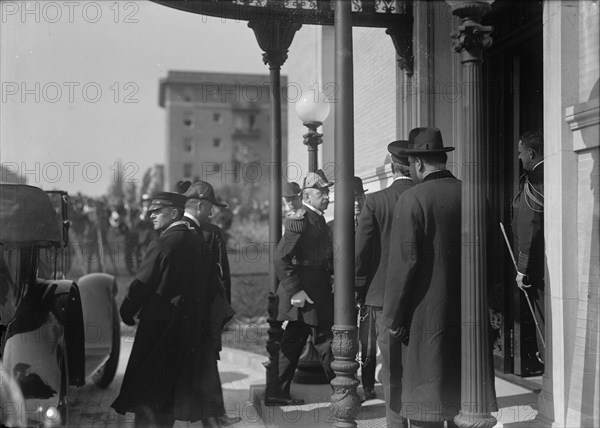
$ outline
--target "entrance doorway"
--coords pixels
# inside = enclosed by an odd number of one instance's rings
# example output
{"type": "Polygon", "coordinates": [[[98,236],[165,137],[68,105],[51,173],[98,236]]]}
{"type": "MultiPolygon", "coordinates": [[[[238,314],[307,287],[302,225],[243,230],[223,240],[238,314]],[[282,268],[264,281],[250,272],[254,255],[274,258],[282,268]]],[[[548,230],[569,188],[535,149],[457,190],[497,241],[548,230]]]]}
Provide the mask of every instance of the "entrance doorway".
{"type": "Polygon", "coordinates": [[[495,368],[502,372],[525,376],[541,375],[543,366],[536,356],[537,349],[535,325],[524,296],[515,283],[516,272],[497,222],[502,222],[512,244],[511,220],[512,216],[512,200],[518,191],[519,178],[523,171],[518,158],[517,143],[524,132],[543,128],[543,71],[542,2],[520,2],[499,0],[494,4],[492,12],[487,15],[484,23],[494,27],[494,45],[485,53],[483,78],[488,136],[487,141],[488,191],[491,208],[490,229],[491,240],[488,244],[489,293],[495,368]]]}

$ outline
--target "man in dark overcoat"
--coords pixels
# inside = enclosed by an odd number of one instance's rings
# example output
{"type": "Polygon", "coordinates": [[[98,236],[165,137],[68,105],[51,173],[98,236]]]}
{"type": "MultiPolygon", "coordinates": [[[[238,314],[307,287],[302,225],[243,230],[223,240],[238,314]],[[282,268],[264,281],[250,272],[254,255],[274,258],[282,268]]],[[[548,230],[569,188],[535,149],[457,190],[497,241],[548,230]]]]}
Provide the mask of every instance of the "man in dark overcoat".
{"type": "MultiPolygon", "coordinates": [[[[455,426],[453,420],[461,408],[461,184],[446,168],[447,152],[455,148],[444,147],[440,131],[436,128],[415,128],[409,134],[409,148],[402,151],[409,156],[412,179],[418,184],[402,193],[396,204],[390,240],[390,249],[383,308],[383,321],[393,335],[401,339],[408,346],[403,349],[404,365],[401,400],[391,395],[389,405],[410,420],[411,426],[443,427],[446,420],[449,426],[455,426]]],[[[486,385],[491,386],[495,404],[492,378],[486,385]]]]}
{"type": "MultiPolygon", "coordinates": [[[[544,287],[545,267],[544,216],[544,191],[543,180],[544,176],[543,163],[543,134],[539,132],[526,132],[520,139],[518,145],[519,158],[525,171],[520,180],[520,190],[513,202],[513,229],[518,257],[516,282],[519,288],[524,289],[529,295],[534,309],[534,313],[541,332],[545,333],[544,287]]],[[[544,350],[543,339],[537,331],[538,357],[542,363],[544,350]]]]}
{"type": "Polygon", "coordinates": [[[190,185],[184,194],[188,199],[183,220],[185,221],[199,233],[203,236],[207,244],[215,256],[219,267],[221,278],[227,297],[228,302],[231,303],[231,283],[230,268],[224,233],[221,228],[210,222],[213,206],[223,208],[227,208],[228,204],[223,202],[219,202],[215,196],[214,189],[210,183],[203,181],[196,181],[190,185]]]}
{"type": "MultiPolygon", "coordinates": [[[[231,288],[230,271],[225,241],[222,230],[217,226],[208,222],[214,203],[220,206],[227,205],[216,200],[212,184],[202,181],[196,181],[189,186],[184,194],[187,199],[185,206],[185,212],[182,220],[195,230],[198,235],[203,237],[206,245],[206,252],[212,256],[216,264],[219,279],[218,290],[214,300],[211,304],[211,320],[216,336],[220,342],[222,328],[235,314],[230,304],[231,300],[231,288]]],[[[222,350],[219,342],[218,349],[222,350]]]]}
{"type": "Polygon", "coordinates": [[[279,378],[277,384],[277,394],[264,397],[266,405],[286,405],[301,404],[303,400],[295,400],[290,397],[290,386],[303,348],[308,337],[312,335],[313,343],[329,381],[335,376],[330,366],[333,357],[331,349],[333,317],[333,297],[331,283],[333,248],[332,236],[323,216],[323,212],[329,205],[329,187],[334,184],[329,182],[322,171],[309,172],[303,183],[303,208],[296,211],[295,215],[286,217],[284,227],[285,231],[275,251],[275,267],[279,282],[277,296],[279,301],[278,312],[278,320],[287,323],[282,336],[279,357],[279,378]]]}
{"type": "Polygon", "coordinates": [[[119,395],[112,406],[118,413],[135,412],[135,426],[172,426],[175,420],[212,422],[225,414],[216,361],[216,352],[212,352],[217,343],[209,318],[209,302],[214,298],[215,288],[216,264],[206,252],[204,240],[182,221],[186,197],[177,193],[159,192],[154,197],[149,209],[155,230],[161,231],[161,235],[150,244],[142,265],[130,287],[120,309],[122,320],[128,325],[135,325],[134,315],[138,314],[139,324],[119,395]]]}
{"type": "MultiPolygon", "coordinates": [[[[383,306],[390,247],[390,236],[396,203],[401,194],[413,186],[413,181],[410,175],[408,157],[401,151],[408,148],[408,141],[399,140],[388,144],[388,150],[391,155],[391,166],[394,180],[390,186],[380,191],[367,195],[365,203],[359,217],[355,237],[355,288],[358,304],[366,308],[366,316],[374,319],[375,331],[368,329],[366,339],[361,330],[361,346],[365,343],[370,361],[363,365],[363,384],[366,399],[371,392],[374,397],[373,384],[367,385],[364,378],[366,371],[371,370],[373,379],[375,374],[376,350],[367,345],[377,343],[381,352],[382,369],[381,376],[386,402],[386,416],[388,426],[401,428],[407,426],[406,420],[398,413],[392,410],[389,405],[390,390],[394,391],[395,396],[399,397],[401,393],[402,369],[401,359],[402,351],[402,341],[388,334],[381,315],[383,306]]],[[[361,317],[361,329],[363,321],[361,317]]]]}

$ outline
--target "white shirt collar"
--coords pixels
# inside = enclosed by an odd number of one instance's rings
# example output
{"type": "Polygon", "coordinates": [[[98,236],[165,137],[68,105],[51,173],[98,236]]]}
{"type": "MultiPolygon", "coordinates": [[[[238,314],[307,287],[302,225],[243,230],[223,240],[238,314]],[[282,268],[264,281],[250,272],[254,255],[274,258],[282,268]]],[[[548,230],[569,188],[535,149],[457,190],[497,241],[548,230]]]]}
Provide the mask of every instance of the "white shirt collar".
{"type": "Polygon", "coordinates": [[[316,213],[320,215],[321,216],[325,215],[324,214],[323,212],[315,208],[310,205],[306,204],[303,200],[303,206],[307,207],[307,208],[316,213]]]}
{"type": "Polygon", "coordinates": [[[190,214],[186,212],[184,212],[184,217],[191,219],[199,228],[200,226],[200,222],[194,217],[190,214]]]}

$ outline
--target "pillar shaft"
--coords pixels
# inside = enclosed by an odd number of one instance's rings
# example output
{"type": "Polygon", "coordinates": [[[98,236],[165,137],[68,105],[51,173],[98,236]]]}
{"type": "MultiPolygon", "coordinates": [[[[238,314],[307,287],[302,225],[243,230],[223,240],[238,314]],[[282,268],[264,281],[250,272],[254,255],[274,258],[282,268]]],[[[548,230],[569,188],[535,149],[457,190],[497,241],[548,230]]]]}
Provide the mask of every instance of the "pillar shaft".
{"type": "Polygon", "coordinates": [[[356,311],[354,305],[354,237],[353,206],[354,202],[352,180],[354,173],[353,102],[352,26],[351,21],[351,2],[344,0],[336,0],[335,7],[335,78],[338,91],[338,101],[335,105],[335,144],[336,178],[334,218],[334,261],[335,283],[333,340],[332,347],[334,358],[332,366],[336,376],[331,383],[335,391],[331,398],[332,412],[335,418],[334,427],[356,427],[355,418],[360,409],[360,401],[356,391],[359,382],[356,378],[356,372],[359,366],[356,360],[358,345],[356,318],[356,311]]]}
{"type": "MultiPolygon", "coordinates": [[[[486,210],[484,134],[483,124],[484,112],[482,101],[481,75],[482,49],[492,44],[489,35],[491,28],[479,25],[479,18],[490,6],[472,2],[468,8],[455,8],[453,12],[462,18],[463,22],[454,38],[453,49],[461,54],[462,98],[461,141],[463,145],[462,169],[463,173],[462,197],[461,308],[462,317],[461,364],[461,410],[455,421],[458,426],[465,428],[490,428],[495,425],[496,419],[489,413],[495,408],[496,398],[493,386],[494,376],[492,361],[490,353],[488,333],[486,244],[486,210]]],[[[463,6],[470,2],[462,2],[463,6]]]]}
{"type": "Polygon", "coordinates": [[[270,78],[270,170],[267,171],[271,185],[270,190],[269,225],[269,287],[268,320],[269,326],[267,343],[266,347],[269,354],[269,362],[266,366],[266,395],[274,395],[278,394],[277,381],[279,376],[278,367],[278,357],[282,333],[281,322],[277,321],[277,303],[276,294],[278,283],[274,263],[274,250],[281,237],[282,216],[281,212],[282,190],[282,137],[281,114],[281,91],[280,70],[287,57],[288,50],[295,34],[300,28],[302,24],[281,20],[252,20],[247,24],[254,32],[258,43],[263,52],[263,62],[269,66],[270,78]]]}

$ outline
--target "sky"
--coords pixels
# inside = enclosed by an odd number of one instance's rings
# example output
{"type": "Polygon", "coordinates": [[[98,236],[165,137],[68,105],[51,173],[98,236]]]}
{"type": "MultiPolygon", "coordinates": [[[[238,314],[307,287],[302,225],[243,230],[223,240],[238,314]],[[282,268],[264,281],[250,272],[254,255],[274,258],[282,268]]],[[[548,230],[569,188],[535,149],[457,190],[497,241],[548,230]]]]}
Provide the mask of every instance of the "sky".
{"type": "Polygon", "coordinates": [[[27,178],[27,183],[47,190],[60,189],[95,196],[104,194],[115,177],[117,160],[123,164],[127,178],[140,181],[147,168],[165,161],[166,113],[158,104],[159,79],[165,77],[170,70],[252,73],[269,73],[253,33],[244,21],[229,21],[183,12],[146,1],[2,1],[0,21],[0,79],[1,83],[0,118],[0,158],[5,174],[19,173],[27,178]]]}

